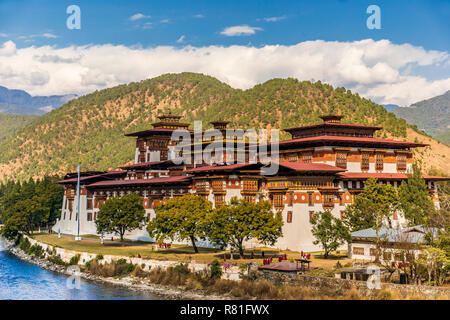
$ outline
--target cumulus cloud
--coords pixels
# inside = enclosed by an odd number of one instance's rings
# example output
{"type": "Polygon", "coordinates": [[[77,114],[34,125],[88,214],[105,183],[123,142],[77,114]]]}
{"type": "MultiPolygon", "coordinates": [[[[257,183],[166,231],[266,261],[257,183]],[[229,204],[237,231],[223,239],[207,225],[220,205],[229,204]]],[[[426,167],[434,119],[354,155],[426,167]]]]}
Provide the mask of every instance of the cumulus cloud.
{"type": "Polygon", "coordinates": [[[8,41],[4,43],[3,44],[0,48],[0,56],[10,56],[14,55],[17,51],[15,43],[12,41],[8,41]]]}
{"type": "Polygon", "coordinates": [[[450,56],[447,52],[428,50],[408,44],[394,44],[387,40],[374,41],[370,39],[351,42],[308,41],[289,46],[279,45],[267,45],[262,47],[242,46],[214,46],[196,47],[186,46],[181,48],[164,46],[150,48],[130,47],[109,44],[58,48],[51,46],[16,48],[14,42],[8,41],[0,45],[0,84],[7,87],[24,89],[34,95],[66,94],[71,93],[83,94],[107,87],[154,77],[162,74],[188,71],[208,74],[236,88],[246,89],[275,77],[292,77],[301,80],[320,80],[335,86],[342,86],[382,104],[390,103],[402,105],[407,105],[445,92],[450,89],[450,56]],[[428,78],[418,72],[427,68],[440,71],[440,77],[428,78]]]}
{"type": "Polygon", "coordinates": [[[251,35],[256,33],[256,31],[260,31],[264,29],[257,27],[253,27],[246,25],[241,25],[239,26],[233,26],[225,28],[221,33],[222,35],[229,36],[251,35]]]}
{"type": "Polygon", "coordinates": [[[133,15],[129,18],[130,21],[134,21],[142,19],[150,18],[150,16],[147,16],[141,13],[137,13],[133,15]]]}
{"type": "Polygon", "coordinates": [[[178,43],[182,43],[184,41],[185,37],[185,35],[182,35],[179,39],[178,38],[176,42],[178,43]]]}

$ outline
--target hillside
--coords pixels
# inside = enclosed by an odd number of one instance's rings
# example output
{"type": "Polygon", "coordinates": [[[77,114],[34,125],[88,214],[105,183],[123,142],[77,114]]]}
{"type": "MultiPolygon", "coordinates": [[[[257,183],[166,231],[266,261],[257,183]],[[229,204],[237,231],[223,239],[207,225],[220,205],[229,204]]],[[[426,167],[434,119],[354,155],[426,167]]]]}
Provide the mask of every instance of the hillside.
{"type": "Polygon", "coordinates": [[[32,96],[25,91],[21,90],[9,89],[0,85],[0,112],[7,113],[40,115],[60,106],[65,103],[76,97],[76,95],[64,95],[42,96],[32,96]]]}
{"type": "Polygon", "coordinates": [[[38,116],[29,115],[13,114],[6,114],[0,113],[0,142],[12,136],[19,130],[24,127],[32,121],[36,119],[38,116]]]}
{"type": "MultiPolygon", "coordinates": [[[[385,129],[377,134],[383,137],[391,136],[400,139],[406,139],[408,126],[404,120],[397,118],[383,107],[360,97],[343,88],[334,89],[329,85],[291,79],[274,79],[245,91],[232,88],[212,77],[192,73],[168,74],[151,79],[94,92],[73,100],[41,117],[23,129],[15,136],[0,144],[0,179],[13,178],[21,180],[53,173],[62,174],[74,170],[79,160],[83,169],[101,170],[113,168],[131,161],[134,157],[134,138],[125,137],[124,133],[150,128],[157,115],[168,110],[180,115],[187,121],[202,120],[207,122],[220,119],[231,121],[233,127],[251,128],[282,128],[317,123],[320,115],[328,113],[339,113],[345,116],[343,122],[382,125],[385,129]]],[[[450,148],[445,146],[444,152],[448,160],[450,148]]],[[[448,172],[447,168],[437,168],[448,172]]],[[[289,138],[286,134],[280,138],[289,138]]]]}
{"type": "Polygon", "coordinates": [[[409,123],[417,125],[419,129],[424,131],[445,143],[450,144],[450,90],[445,93],[445,94],[438,96],[412,104],[410,107],[400,107],[392,111],[397,115],[397,116],[403,118],[409,123]]]}

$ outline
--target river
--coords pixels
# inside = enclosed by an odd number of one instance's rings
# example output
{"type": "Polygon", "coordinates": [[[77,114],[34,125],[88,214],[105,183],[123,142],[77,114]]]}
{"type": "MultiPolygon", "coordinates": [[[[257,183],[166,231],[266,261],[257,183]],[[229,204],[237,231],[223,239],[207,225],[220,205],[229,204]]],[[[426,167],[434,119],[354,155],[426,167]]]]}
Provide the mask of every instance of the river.
{"type": "Polygon", "coordinates": [[[81,279],[79,289],[74,288],[72,289],[67,286],[67,276],[46,270],[40,267],[21,260],[17,258],[6,250],[4,245],[0,239],[0,300],[10,299],[15,300],[25,300],[34,299],[45,300],[49,299],[56,300],[96,300],[113,299],[156,300],[160,298],[152,294],[130,290],[125,288],[117,287],[91,282],[81,279]]]}

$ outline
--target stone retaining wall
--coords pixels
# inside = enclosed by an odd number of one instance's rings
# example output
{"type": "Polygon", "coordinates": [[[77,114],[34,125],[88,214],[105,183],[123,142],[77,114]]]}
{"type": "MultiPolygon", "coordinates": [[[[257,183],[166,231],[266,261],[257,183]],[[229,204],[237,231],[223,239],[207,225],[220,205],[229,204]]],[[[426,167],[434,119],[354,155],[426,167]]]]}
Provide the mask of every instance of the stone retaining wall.
{"type": "MultiPolygon", "coordinates": [[[[367,281],[361,281],[344,279],[327,277],[311,276],[259,270],[257,273],[258,279],[268,280],[278,286],[297,286],[306,287],[310,289],[317,290],[323,289],[335,291],[342,290],[348,290],[355,287],[363,296],[369,296],[371,297],[380,290],[374,290],[367,288],[367,281]]],[[[381,283],[381,289],[389,289],[398,292],[404,297],[411,296],[415,294],[423,295],[428,299],[434,299],[439,298],[450,299],[450,288],[442,287],[408,285],[404,285],[389,283],[381,283]]]]}
{"type": "MultiPolygon", "coordinates": [[[[164,270],[171,266],[174,267],[181,262],[175,261],[164,261],[149,259],[144,259],[142,258],[112,255],[103,255],[103,259],[98,262],[101,263],[109,263],[113,261],[117,261],[120,259],[125,259],[129,263],[138,265],[145,271],[157,268],[164,270]]],[[[96,258],[97,254],[75,251],[53,246],[45,243],[43,243],[24,235],[30,241],[31,245],[37,244],[41,246],[45,252],[46,257],[47,256],[51,255],[46,251],[55,252],[55,255],[59,255],[64,262],[68,263],[72,258],[78,254],[80,255],[79,265],[85,265],[85,263],[96,258]]],[[[239,269],[236,265],[223,271],[222,279],[226,279],[240,281],[239,269]]],[[[194,262],[187,263],[189,269],[193,272],[200,271],[208,269],[208,265],[194,262]]]]}

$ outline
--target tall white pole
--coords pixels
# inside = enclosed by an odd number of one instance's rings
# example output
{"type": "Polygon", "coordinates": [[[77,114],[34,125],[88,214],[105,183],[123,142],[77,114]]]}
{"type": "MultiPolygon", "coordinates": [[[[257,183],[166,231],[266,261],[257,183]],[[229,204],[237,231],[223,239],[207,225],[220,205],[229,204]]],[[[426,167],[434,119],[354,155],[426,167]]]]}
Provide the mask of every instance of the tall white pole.
{"type": "Polygon", "coordinates": [[[80,164],[78,164],[77,169],[77,220],[78,226],[77,233],[77,237],[75,237],[75,240],[81,240],[80,233],[80,164]]]}

